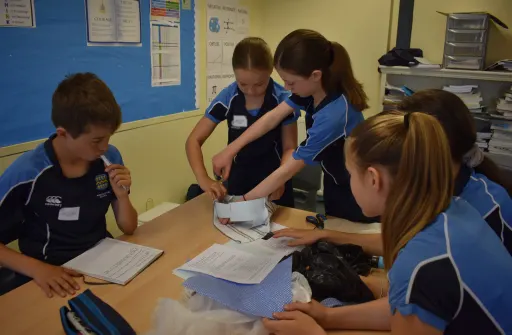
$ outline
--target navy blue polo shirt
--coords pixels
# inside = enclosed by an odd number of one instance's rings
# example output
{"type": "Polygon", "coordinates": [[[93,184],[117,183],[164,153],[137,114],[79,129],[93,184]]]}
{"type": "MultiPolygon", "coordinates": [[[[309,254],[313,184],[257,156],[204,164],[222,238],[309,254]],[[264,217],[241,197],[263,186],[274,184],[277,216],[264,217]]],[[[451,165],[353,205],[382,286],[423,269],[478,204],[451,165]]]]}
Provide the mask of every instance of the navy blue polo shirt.
{"type": "MultiPolygon", "coordinates": [[[[205,116],[209,119],[217,124],[227,119],[229,111],[232,111],[232,106],[233,100],[237,98],[241,93],[236,82],[233,82],[219,93],[211,103],[209,107],[206,110],[205,116]]],[[[275,100],[276,106],[290,97],[291,93],[282,86],[270,79],[271,93],[275,100]]],[[[282,122],[282,125],[287,125],[296,122],[300,115],[300,110],[297,110],[282,122]]],[[[260,108],[248,110],[251,115],[256,116],[260,113],[260,108]]]]}
{"type": "Polygon", "coordinates": [[[447,334],[512,334],[512,320],[511,316],[512,306],[512,258],[492,230],[479,214],[477,210],[461,198],[454,198],[448,209],[442,213],[429,225],[414,236],[400,252],[388,274],[390,284],[389,301],[393,315],[398,311],[404,316],[415,315],[422,321],[447,334]]]}
{"type": "MultiPolygon", "coordinates": [[[[53,136],[44,143],[20,156],[0,177],[0,242],[5,243],[18,239],[21,253],[51,264],[60,265],[89,249],[102,239],[110,235],[106,228],[106,214],[115,196],[113,192],[102,159],[92,161],[88,172],[84,176],[76,178],[66,178],[63,174],[53,148],[52,142],[53,136]]],[[[118,150],[110,144],[105,156],[114,164],[123,164],[122,158],[118,150]]]]}
{"type": "Polygon", "coordinates": [[[306,120],[307,136],[292,155],[297,160],[303,160],[307,165],[321,164],[326,175],[330,176],[337,185],[346,184],[348,181],[348,176],[345,170],[343,147],[345,139],[358,124],[364,120],[363,114],[348,102],[347,98],[342,94],[333,94],[325,97],[321,103],[315,108],[313,96],[304,98],[293,94],[286,102],[290,106],[297,109],[301,109],[306,111],[306,120]]]}
{"type": "Polygon", "coordinates": [[[463,164],[455,181],[455,195],[461,197],[474,207],[486,221],[498,236],[509,252],[512,256],[512,200],[505,189],[500,185],[490,180],[484,175],[477,173],[463,164]]]}

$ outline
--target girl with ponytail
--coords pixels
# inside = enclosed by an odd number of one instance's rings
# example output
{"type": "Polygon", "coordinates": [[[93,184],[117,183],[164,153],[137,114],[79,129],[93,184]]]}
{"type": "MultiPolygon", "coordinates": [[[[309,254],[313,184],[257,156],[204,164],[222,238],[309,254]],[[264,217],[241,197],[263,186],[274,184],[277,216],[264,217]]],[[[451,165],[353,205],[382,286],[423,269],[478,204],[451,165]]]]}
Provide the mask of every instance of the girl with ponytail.
{"type": "Polygon", "coordinates": [[[392,112],[371,117],[354,129],[345,144],[346,165],[351,177],[350,182],[353,193],[365,216],[382,216],[382,236],[385,264],[390,284],[389,297],[359,305],[328,309],[316,303],[285,305],[287,312],[275,314],[276,320],[263,320],[269,332],[282,335],[325,334],[324,328],[391,330],[393,334],[512,334],[512,320],[509,315],[512,308],[512,259],[493,231],[474,208],[460,197],[452,197],[454,186],[452,160],[449,143],[444,130],[436,118],[425,113],[413,113],[392,112]]]}
{"type": "Polygon", "coordinates": [[[375,220],[363,215],[354,199],[349,186],[349,179],[345,166],[342,151],[345,139],[356,125],[363,121],[362,111],[368,108],[366,95],[361,84],[354,76],[349,55],[339,43],[330,41],[316,31],[301,29],[292,32],[280,42],[274,55],[274,66],[285,84],[285,88],[291,91],[290,97],[260,119],[239,137],[213,158],[214,172],[229,181],[230,170],[235,157],[241,149],[262,136],[272,129],[296,109],[306,110],[306,118],[307,138],[292,154],[284,158],[281,166],[257,186],[244,195],[244,199],[249,200],[268,196],[296,174],[306,165],[321,164],[324,174],[324,195],[326,214],[360,222],[370,222],[375,220]]]}

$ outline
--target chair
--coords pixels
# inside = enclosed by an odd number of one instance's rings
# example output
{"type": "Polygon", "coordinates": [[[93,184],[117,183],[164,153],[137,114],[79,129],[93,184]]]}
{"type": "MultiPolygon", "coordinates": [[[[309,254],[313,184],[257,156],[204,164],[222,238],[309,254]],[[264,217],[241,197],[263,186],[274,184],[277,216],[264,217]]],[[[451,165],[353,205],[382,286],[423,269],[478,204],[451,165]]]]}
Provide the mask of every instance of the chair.
{"type": "Polygon", "coordinates": [[[321,186],[322,168],[318,165],[307,165],[297,174],[293,178],[293,183],[295,203],[295,207],[301,209],[311,211],[316,211],[317,201],[317,193],[321,186]]]}

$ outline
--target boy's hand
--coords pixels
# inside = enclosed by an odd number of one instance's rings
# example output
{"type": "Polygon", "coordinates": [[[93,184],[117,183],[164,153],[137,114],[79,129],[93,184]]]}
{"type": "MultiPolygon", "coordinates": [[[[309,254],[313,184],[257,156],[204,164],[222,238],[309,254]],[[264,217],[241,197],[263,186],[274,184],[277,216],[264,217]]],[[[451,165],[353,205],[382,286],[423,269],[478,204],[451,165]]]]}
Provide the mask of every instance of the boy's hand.
{"type": "Polygon", "coordinates": [[[277,335],[325,335],[326,333],[311,317],[298,311],[289,312],[275,313],[274,316],[277,320],[263,319],[263,324],[269,333],[277,335]]]}
{"type": "Polygon", "coordinates": [[[72,295],[81,288],[73,278],[74,277],[81,277],[83,276],[75,271],[63,267],[50,265],[42,262],[37,268],[34,273],[33,279],[37,284],[46,294],[50,299],[55,293],[62,297],[66,297],[67,294],[72,295]]]}
{"type": "Polygon", "coordinates": [[[224,198],[227,194],[227,191],[222,182],[214,180],[208,177],[203,180],[199,182],[199,185],[203,191],[209,195],[212,199],[213,200],[220,200],[224,198]]]}
{"type": "Polygon", "coordinates": [[[292,247],[295,246],[310,245],[324,238],[325,238],[325,231],[316,229],[312,230],[302,229],[293,229],[287,228],[289,229],[284,229],[274,232],[273,238],[290,237],[296,239],[291,241],[287,244],[292,247]]]}
{"type": "Polygon", "coordinates": [[[118,199],[124,197],[128,196],[131,185],[131,175],[129,169],[122,165],[116,164],[112,164],[105,169],[109,176],[110,182],[114,193],[118,199]]]}

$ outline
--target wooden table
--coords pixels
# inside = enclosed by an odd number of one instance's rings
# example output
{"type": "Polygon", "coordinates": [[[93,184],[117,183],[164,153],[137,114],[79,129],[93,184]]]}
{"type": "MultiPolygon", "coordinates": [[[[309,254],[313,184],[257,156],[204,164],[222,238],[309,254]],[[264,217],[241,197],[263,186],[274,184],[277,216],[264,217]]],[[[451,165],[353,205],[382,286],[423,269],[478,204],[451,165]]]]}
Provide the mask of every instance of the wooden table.
{"type": "MultiPolygon", "coordinates": [[[[172,274],[172,270],[200,253],[214,243],[225,243],[229,240],[212,225],[212,203],[207,197],[201,196],[163,215],[139,228],[133,236],[123,236],[119,239],[164,250],[163,256],[145,270],[126,286],[112,285],[89,287],[80,281],[82,291],[88,287],[99,297],[109,304],[122,315],[138,333],[146,332],[152,327],[151,321],[158,298],[164,297],[180,299],[182,291],[182,279],[172,274]]],[[[47,298],[33,281],[0,297],[0,334],[65,334],[61,325],[58,309],[67,303],[68,298],[47,298]]],[[[275,215],[275,221],[284,225],[297,228],[312,228],[305,221],[306,212],[294,209],[282,208],[275,215]]],[[[332,332],[332,334],[350,335],[376,334],[379,332],[332,332]]]]}

